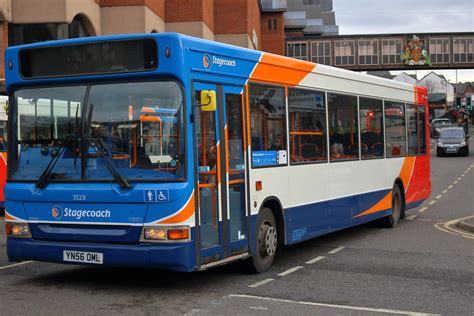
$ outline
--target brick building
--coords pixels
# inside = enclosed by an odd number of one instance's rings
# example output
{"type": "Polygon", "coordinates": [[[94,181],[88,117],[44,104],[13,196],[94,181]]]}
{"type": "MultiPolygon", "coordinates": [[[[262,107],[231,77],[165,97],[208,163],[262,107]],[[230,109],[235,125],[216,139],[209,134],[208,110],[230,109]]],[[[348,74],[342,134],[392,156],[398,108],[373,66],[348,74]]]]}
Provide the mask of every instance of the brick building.
{"type": "MultiPolygon", "coordinates": [[[[285,51],[283,14],[286,10],[286,0],[0,0],[0,81],[4,76],[3,50],[9,46],[49,40],[63,39],[87,36],[135,33],[165,32],[177,32],[211,40],[223,42],[253,49],[258,49],[284,55],[285,51]]],[[[4,84],[0,84],[1,90],[4,84]]]]}

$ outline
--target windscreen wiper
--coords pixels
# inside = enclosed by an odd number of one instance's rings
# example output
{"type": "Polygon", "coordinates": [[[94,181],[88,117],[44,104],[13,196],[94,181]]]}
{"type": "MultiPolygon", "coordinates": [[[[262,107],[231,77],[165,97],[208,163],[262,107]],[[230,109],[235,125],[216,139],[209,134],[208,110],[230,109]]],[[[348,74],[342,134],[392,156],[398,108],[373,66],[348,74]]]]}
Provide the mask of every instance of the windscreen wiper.
{"type": "Polygon", "coordinates": [[[103,158],[105,164],[107,168],[110,172],[114,178],[120,185],[123,188],[131,188],[131,186],[124,176],[122,176],[118,171],[111,160],[106,154],[106,150],[103,144],[95,138],[93,138],[89,135],[87,135],[87,138],[90,144],[94,149],[98,155],[99,157],[103,158]]]}
{"type": "Polygon", "coordinates": [[[60,142],[60,147],[57,149],[52,149],[50,154],[52,158],[34,185],[38,188],[43,188],[46,186],[48,178],[49,178],[56,164],[59,159],[64,153],[66,149],[71,137],[74,137],[71,135],[66,135],[66,140],[61,144],[60,142]]]}

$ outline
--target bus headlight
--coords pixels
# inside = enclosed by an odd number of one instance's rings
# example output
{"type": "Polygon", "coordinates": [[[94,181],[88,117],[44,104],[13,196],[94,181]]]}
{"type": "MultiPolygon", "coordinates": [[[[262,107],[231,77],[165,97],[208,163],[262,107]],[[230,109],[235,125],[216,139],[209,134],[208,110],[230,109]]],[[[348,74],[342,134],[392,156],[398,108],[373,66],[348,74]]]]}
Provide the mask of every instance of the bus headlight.
{"type": "Polygon", "coordinates": [[[149,228],[144,228],[144,239],[149,240],[166,240],[167,236],[166,231],[165,229],[149,228]]]}
{"type": "Polygon", "coordinates": [[[27,238],[31,237],[31,234],[27,223],[6,223],[6,235],[12,237],[18,237],[27,238]]]}
{"type": "Polygon", "coordinates": [[[157,226],[155,227],[144,227],[143,230],[141,241],[146,241],[150,242],[155,241],[190,241],[190,228],[187,226],[163,227],[157,226]]]}

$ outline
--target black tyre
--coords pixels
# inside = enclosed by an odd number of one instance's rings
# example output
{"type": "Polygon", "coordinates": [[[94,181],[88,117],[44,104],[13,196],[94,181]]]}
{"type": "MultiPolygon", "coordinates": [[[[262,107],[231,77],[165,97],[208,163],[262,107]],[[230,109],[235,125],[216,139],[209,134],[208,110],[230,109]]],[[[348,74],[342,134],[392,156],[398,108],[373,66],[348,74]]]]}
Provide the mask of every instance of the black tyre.
{"type": "Polygon", "coordinates": [[[394,228],[398,223],[404,212],[404,207],[403,196],[400,187],[396,184],[395,184],[392,190],[392,213],[381,220],[381,224],[385,227],[390,228],[394,228]]]}
{"type": "Polygon", "coordinates": [[[278,243],[278,238],[276,222],[271,210],[267,208],[263,208],[258,215],[256,235],[256,254],[249,259],[249,270],[253,273],[262,273],[270,269],[273,263],[278,243]]]}

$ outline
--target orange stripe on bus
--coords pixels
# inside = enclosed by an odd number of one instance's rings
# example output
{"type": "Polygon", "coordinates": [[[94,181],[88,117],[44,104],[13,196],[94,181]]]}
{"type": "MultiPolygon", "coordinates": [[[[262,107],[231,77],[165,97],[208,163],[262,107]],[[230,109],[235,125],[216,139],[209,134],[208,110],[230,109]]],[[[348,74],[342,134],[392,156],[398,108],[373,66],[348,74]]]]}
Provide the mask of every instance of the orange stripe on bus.
{"type": "Polygon", "coordinates": [[[382,199],[370,208],[363,212],[353,217],[354,218],[378,212],[389,209],[391,208],[392,192],[388,192],[382,199]]]}
{"type": "Polygon", "coordinates": [[[277,82],[281,84],[298,85],[301,81],[304,78],[316,67],[315,63],[304,61],[282,56],[267,53],[263,53],[262,57],[251,75],[251,79],[260,81],[277,82]]]}
{"type": "Polygon", "coordinates": [[[415,162],[416,157],[406,157],[405,159],[399,175],[402,181],[405,190],[407,190],[415,162]]]}
{"type": "MultiPolygon", "coordinates": [[[[388,192],[384,197],[371,207],[363,212],[353,217],[353,218],[357,218],[357,217],[374,213],[381,211],[384,211],[391,208],[391,204],[392,192],[388,192]]],[[[412,173],[415,162],[416,157],[406,157],[400,171],[399,176],[401,179],[406,192],[412,173]]]]}
{"type": "Polygon", "coordinates": [[[9,220],[12,221],[16,220],[16,218],[12,216],[6,211],[5,212],[5,220],[9,220]]]}
{"type": "Polygon", "coordinates": [[[161,224],[175,224],[183,222],[190,218],[193,215],[195,208],[194,192],[193,192],[190,199],[188,201],[184,208],[175,215],[169,218],[159,222],[157,223],[161,224]]]}

